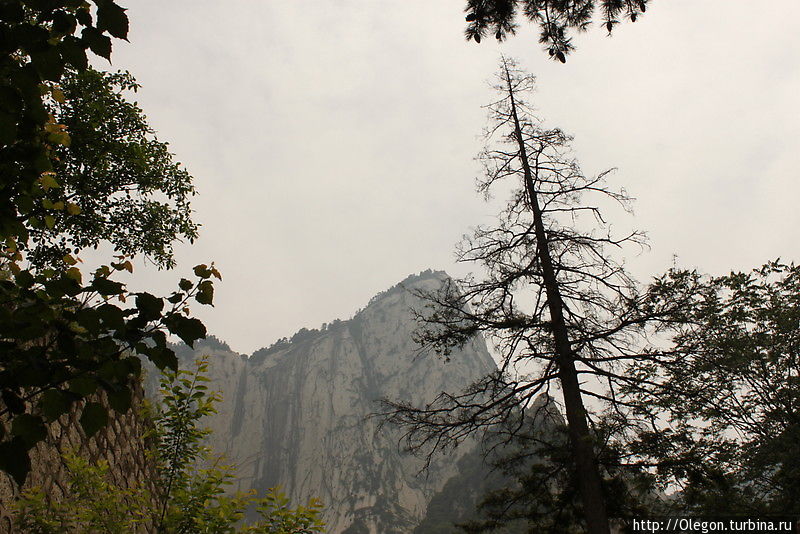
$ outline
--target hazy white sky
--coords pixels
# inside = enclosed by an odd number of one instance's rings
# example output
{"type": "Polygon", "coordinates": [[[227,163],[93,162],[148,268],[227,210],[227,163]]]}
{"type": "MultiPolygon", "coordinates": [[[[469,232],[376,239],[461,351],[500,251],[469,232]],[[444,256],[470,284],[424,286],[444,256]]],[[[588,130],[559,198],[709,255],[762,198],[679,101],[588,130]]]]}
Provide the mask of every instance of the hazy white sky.
{"type": "Polygon", "coordinates": [[[676,254],[679,264],[714,273],[750,268],[776,257],[800,261],[800,39],[796,30],[800,1],[776,0],[756,4],[742,0],[655,0],[643,19],[617,28],[611,39],[598,27],[576,40],[578,49],[564,66],[549,60],[529,27],[501,46],[489,39],[480,45],[463,40],[463,0],[411,0],[397,1],[139,0],[129,3],[130,44],[115,43],[113,68],[130,70],[144,87],[136,97],[155,128],[193,175],[200,193],[193,203],[202,236],[195,245],[178,247],[178,269],[165,273],[141,266],[129,286],[167,293],[196,263],[215,261],[223,275],[213,309],[193,309],[214,334],[245,354],[299,329],[350,316],[374,294],[429,266],[461,276],[466,268],[454,265],[453,246],[472,225],[489,222],[495,211],[473,191],[485,112],[481,107],[493,97],[487,85],[502,51],[538,77],[537,109],[546,123],[574,134],[576,153],[587,173],[618,167],[610,181],[635,197],[636,226],[649,232],[652,250],[629,261],[642,280],[667,268],[676,254]]]}

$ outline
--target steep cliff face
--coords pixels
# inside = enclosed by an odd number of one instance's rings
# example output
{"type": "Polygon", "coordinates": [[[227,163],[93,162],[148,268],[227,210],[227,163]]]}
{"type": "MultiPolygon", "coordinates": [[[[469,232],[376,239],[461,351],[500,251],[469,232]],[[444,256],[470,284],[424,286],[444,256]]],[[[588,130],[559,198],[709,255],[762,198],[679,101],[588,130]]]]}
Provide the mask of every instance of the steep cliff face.
{"type": "Polygon", "coordinates": [[[375,401],[384,398],[425,403],[442,391],[457,392],[495,367],[482,339],[476,339],[446,362],[432,354],[420,354],[410,336],[415,326],[410,310],[424,305],[412,292],[417,289],[433,289],[447,276],[440,272],[428,272],[412,277],[372,299],[368,306],[348,321],[337,321],[319,331],[302,330],[291,339],[261,350],[247,358],[231,352],[222,343],[201,344],[194,353],[211,355],[212,387],[221,391],[224,399],[209,425],[214,431],[210,445],[239,466],[237,485],[241,489],[255,488],[260,492],[280,484],[298,504],[313,496],[323,499],[330,533],[410,533],[425,514],[429,501],[456,472],[456,463],[470,448],[470,443],[445,456],[436,456],[427,472],[420,475],[421,461],[400,451],[400,430],[389,427],[379,428],[379,421],[368,416],[380,408],[375,401]]]}

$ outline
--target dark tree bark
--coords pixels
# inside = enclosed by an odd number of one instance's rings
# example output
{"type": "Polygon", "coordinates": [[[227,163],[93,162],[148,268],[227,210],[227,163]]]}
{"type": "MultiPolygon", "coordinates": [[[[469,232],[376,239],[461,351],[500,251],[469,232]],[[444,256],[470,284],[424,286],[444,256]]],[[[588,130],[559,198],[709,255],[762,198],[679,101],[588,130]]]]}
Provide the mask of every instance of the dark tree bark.
{"type": "Polygon", "coordinates": [[[599,472],[580,388],[574,355],[563,313],[564,304],[550,253],[549,240],[543,220],[533,176],[534,171],[531,167],[520,124],[508,65],[504,60],[503,65],[508,87],[510,106],[523,174],[528,203],[533,216],[537,244],[536,253],[541,266],[547,304],[551,318],[559,380],[563,394],[564,404],[573,456],[578,474],[577,478],[583,501],[588,530],[589,534],[606,534],[610,532],[599,472]]]}

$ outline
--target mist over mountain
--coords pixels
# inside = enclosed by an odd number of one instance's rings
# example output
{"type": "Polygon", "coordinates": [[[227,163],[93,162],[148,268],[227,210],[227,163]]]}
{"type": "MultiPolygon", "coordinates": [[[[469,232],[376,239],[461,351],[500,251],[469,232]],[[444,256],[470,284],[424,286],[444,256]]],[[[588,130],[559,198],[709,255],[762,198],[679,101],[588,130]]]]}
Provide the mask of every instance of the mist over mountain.
{"type": "MultiPolygon", "coordinates": [[[[198,356],[209,355],[211,388],[222,392],[217,414],[207,422],[212,431],[209,445],[239,467],[234,490],[254,488],[261,494],[271,487],[281,486],[295,503],[303,503],[310,497],[320,498],[326,507],[325,518],[330,534],[353,533],[389,534],[413,532],[425,515],[431,499],[459,472],[457,462],[468,453],[475,458],[476,442],[468,442],[446,455],[436,454],[426,472],[421,472],[424,461],[402,451],[399,442],[403,431],[388,425],[380,428],[378,419],[367,417],[380,408],[376,401],[386,398],[424,404],[443,391],[457,392],[496,368],[482,338],[475,338],[446,362],[434,354],[421,353],[411,337],[415,324],[410,310],[425,305],[412,291],[436,289],[448,276],[442,272],[424,271],[373,297],[367,306],[347,321],[336,320],[317,330],[301,329],[297,334],[247,356],[234,353],[224,342],[212,337],[196,345],[195,351],[183,346],[179,351],[183,363],[198,356]]],[[[152,379],[148,388],[152,391],[156,383],[152,379]]]]}

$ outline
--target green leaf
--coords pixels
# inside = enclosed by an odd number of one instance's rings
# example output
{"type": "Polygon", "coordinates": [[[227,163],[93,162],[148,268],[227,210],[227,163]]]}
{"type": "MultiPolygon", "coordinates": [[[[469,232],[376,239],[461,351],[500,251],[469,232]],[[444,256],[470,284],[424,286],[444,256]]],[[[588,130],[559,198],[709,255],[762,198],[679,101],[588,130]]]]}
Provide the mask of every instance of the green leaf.
{"type": "Polygon", "coordinates": [[[104,325],[110,329],[117,330],[123,329],[125,324],[124,321],[125,314],[119,307],[106,303],[97,308],[97,313],[104,325]]]}
{"type": "Polygon", "coordinates": [[[24,103],[19,93],[15,88],[7,86],[0,86],[0,110],[1,110],[9,114],[13,117],[19,117],[24,107],[24,103]]]}
{"type": "Polygon", "coordinates": [[[113,36],[122,39],[127,39],[129,24],[128,18],[125,13],[125,9],[110,1],[106,1],[99,5],[97,13],[97,28],[101,30],[105,30],[113,36]]]}
{"type": "Polygon", "coordinates": [[[83,397],[90,395],[96,391],[97,387],[97,383],[94,379],[86,377],[76,377],[69,381],[69,385],[68,390],[83,397]]]}
{"type": "Polygon", "coordinates": [[[37,154],[34,159],[34,167],[37,172],[43,173],[47,172],[51,172],[53,168],[48,153],[43,147],[37,154]]]}
{"type": "Polygon", "coordinates": [[[68,412],[71,404],[71,399],[61,391],[54,389],[48,389],[40,396],[39,406],[47,421],[54,421],[64,414],[68,412]]]}
{"type": "Polygon", "coordinates": [[[192,348],[195,341],[206,337],[206,329],[202,322],[195,318],[188,318],[178,313],[172,313],[165,319],[165,323],[169,331],[179,337],[188,345],[192,348]]]}
{"type": "Polygon", "coordinates": [[[139,311],[139,314],[141,318],[147,321],[155,320],[161,318],[161,313],[164,307],[164,301],[162,298],[158,298],[146,292],[136,293],[136,306],[139,311]]]}
{"type": "Polygon", "coordinates": [[[53,15],[52,29],[54,33],[65,35],[71,35],[76,30],[77,22],[74,15],[71,14],[64,11],[56,11],[53,15]]]}
{"type": "Polygon", "coordinates": [[[102,364],[98,370],[98,376],[102,379],[108,382],[115,383],[124,382],[127,377],[129,372],[127,363],[120,360],[111,359],[104,362],[102,364]]]}
{"type": "Polygon", "coordinates": [[[11,429],[11,434],[20,437],[28,447],[32,447],[37,443],[45,439],[47,435],[47,430],[41,417],[25,413],[15,416],[12,422],[11,429]]]}
{"type": "Polygon", "coordinates": [[[87,437],[91,437],[108,423],[108,416],[106,408],[99,403],[95,402],[88,402],[84,407],[80,419],[80,423],[87,437]]]}
{"type": "Polygon", "coordinates": [[[59,188],[60,186],[56,180],[53,174],[48,172],[44,174],[39,178],[39,182],[42,188],[46,191],[53,188],[59,188]]]}
{"type": "Polygon", "coordinates": [[[25,17],[25,13],[21,4],[17,2],[7,2],[0,5],[0,18],[7,23],[19,23],[23,21],[25,17]]]}
{"type": "Polygon", "coordinates": [[[155,365],[162,371],[167,368],[177,371],[178,365],[178,361],[174,351],[166,347],[152,347],[142,351],[154,365],[155,365]]]}
{"type": "Polygon", "coordinates": [[[50,36],[49,30],[29,22],[13,26],[11,33],[11,39],[28,52],[39,49],[46,43],[50,36]]]}
{"type": "Polygon", "coordinates": [[[2,388],[1,395],[2,400],[11,413],[18,414],[25,412],[25,405],[16,392],[9,390],[11,389],[2,388]]]}
{"type": "Polygon", "coordinates": [[[48,46],[44,50],[31,53],[31,61],[43,80],[59,81],[64,72],[65,63],[57,48],[53,46],[48,46]]]}
{"type": "Polygon", "coordinates": [[[19,486],[23,485],[30,470],[30,459],[28,455],[28,448],[22,439],[18,437],[8,442],[4,442],[0,443],[0,469],[10,474],[15,481],[19,486]]]}
{"type": "Polygon", "coordinates": [[[92,25],[92,18],[88,3],[89,2],[85,3],[85,8],[81,7],[76,11],[76,18],[78,22],[82,25],[87,27],[92,25]]]}
{"type": "Polygon", "coordinates": [[[79,71],[85,71],[88,67],[88,61],[85,49],[80,40],[73,36],[66,36],[59,45],[62,57],[74,68],[79,71]]]}
{"type": "Polygon", "coordinates": [[[18,285],[23,288],[29,288],[33,286],[35,280],[32,274],[27,270],[23,270],[16,274],[15,278],[18,285]]]}
{"type": "Polygon", "coordinates": [[[167,348],[167,343],[166,334],[161,330],[157,330],[151,333],[150,338],[155,344],[155,346],[163,348],[167,348]]]}
{"type": "Polygon", "coordinates": [[[194,298],[200,303],[206,305],[212,305],[213,301],[213,296],[214,292],[213,283],[209,280],[205,280],[200,283],[198,291],[194,298]]]}
{"type": "Polygon", "coordinates": [[[206,279],[212,275],[212,271],[205,264],[201,264],[194,267],[194,271],[195,275],[201,278],[206,279]]]}
{"type": "Polygon", "coordinates": [[[176,304],[180,303],[183,299],[184,298],[184,294],[179,292],[176,292],[166,299],[166,300],[172,304],[176,304]]]}
{"type": "Polygon", "coordinates": [[[17,126],[16,121],[13,115],[4,111],[0,111],[0,144],[5,145],[9,145],[15,141],[17,134],[17,126]]]}
{"type": "Polygon", "coordinates": [[[111,50],[112,46],[111,39],[95,28],[91,27],[85,27],[82,33],[82,39],[94,53],[110,61],[111,50]]]}
{"type": "Polygon", "coordinates": [[[92,289],[96,291],[101,295],[108,296],[113,295],[117,295],[123,292],[124,286],[122,283],[113,281],[103,277],[94,278],[91,285],[92,289]]]}
{"type": "Polygon", "coordinates": [[[130,409],[132,402],[131,392],[129,388],[121,388],[115,391],[107,391],[107,396],[109,404],[116,412],[125,414],[130,409]]]}

